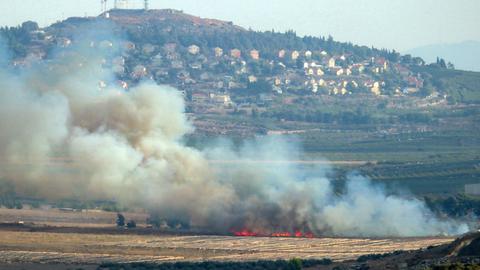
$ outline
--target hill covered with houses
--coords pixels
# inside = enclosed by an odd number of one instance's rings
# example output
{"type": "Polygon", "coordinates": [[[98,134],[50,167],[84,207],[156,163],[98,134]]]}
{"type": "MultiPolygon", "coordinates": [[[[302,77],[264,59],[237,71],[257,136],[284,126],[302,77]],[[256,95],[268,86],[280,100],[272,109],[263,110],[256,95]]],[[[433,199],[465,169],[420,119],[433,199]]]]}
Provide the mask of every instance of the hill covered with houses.
{"type": "Polygon", "coordinates": [[[239,27],[230,22],[200,18],[175,10],[111,10],[96,17],[74,17],[40,29],[35,22],[25,22],[21,26],[0,28],[0,36],[12,52],[6,62],[0,59],[0,64],[7,64],[17,70],[62,56],[75,54],[79,48],[88,52],[102,51],[98,64],[114,73],[114,78],[98,82],[99,91],[113,83],[127,90],[145,79],[176,87],[184,96],[188,116],[195,126],[195,132],[184,138],[189,145],[202,148],[211,140],[225,136],[237,143],[260,134],[286,135],[302,148],[306,159],[325,158],[337,162],[336,178],[341,184],[353,165],[361,174],[395,188],[400,185],[417,194],[447,194],[464,192],[464,185],[477,183],[480,178],[480,73],[458,70],[440,57],[433,63],[427,63],[419,57],[403,55],[391,50],[373,48],[335,41],[332,37],[300,37],[293,31],[282,33],[272,31],[260,32],[239,27]]]}
{"type": "MultiPolygon", "coordinates": [[[[279,33],[274,31],[260,32],[244,29],[230,22],[200,18],[175,10],[109,10],[97,17],[71,18],[41,29],[35,22],[27,22],[18,27],[2,28],[0,32],[14,54],[10,63],[19,69],[38,60],[48,59],[54,54],[83,42],[89,42],[92,48],[117,50],[104,60],[104,66],[113,70],[120,86],[126,88],[145,79],[152,79],[161,84],[173,85],[183,92],[190,112],[198,114],[238,114],[296,121],[354,123],[382,123],[399,121],[429,122],[428,115],[417,112],[400,114],[380,115],[366,111],[362,106],[345,106],[351,111],[319,106],[344,100],[348,103],[369,104],[377,108],[417,108],[421,106],[444,106],[455,104],[474,104],[480,102],[479,88],[480,77],[479,73],[456,71],[452,63],[446,63],[441,57],[434,63],[428,64],[420,58],[409,55],[401,55],[393,50],[379,49],[338,42],[331,37],[300,37],[293,31],[279,33]]],[[[105,83],[101,82],[99,87],[106,87],[105,83]]]]}

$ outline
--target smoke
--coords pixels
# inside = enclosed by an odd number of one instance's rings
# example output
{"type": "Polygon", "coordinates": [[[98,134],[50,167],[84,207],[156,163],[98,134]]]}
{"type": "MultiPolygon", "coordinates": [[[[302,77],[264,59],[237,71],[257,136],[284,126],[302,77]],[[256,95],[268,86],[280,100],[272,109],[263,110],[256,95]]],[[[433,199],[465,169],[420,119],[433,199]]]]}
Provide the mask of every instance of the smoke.
{"type": "Polygon", "coordinates": [[[301,153],[298,147],[275,137],[260,138],[246,143],[237,149],[224,140],[202,151],[186,146],[182,143],[183,136],[194,130],[185,116],[183,98],[176,89],[146,81],[128,90],[117,87],[114,78],[107,68],[102,68],[103,58],[96,48],[77,48],[15,73],[4,66],[0,72],[0,179],[13,183],[17,192],[24,195],[53,199],[71,198],[83,200],[107,199],[147,209],[156,217],[222,233],[245,230],[253,233],[267,235],[277,232],[300,232],[321,235],[364,236],[419,236],[462,233],[468,230],[467,226],[451,220],[441,220],[433,215],[421,201],[386,194],[384,190],[358,175],[350,175],[345,192],[339,195],[333,191],[332,183],[327,176],[329,169],[324,166],[305,166],[285,161],[299,159],[301,153]],[[98,87],[101,81],[107,82],[107,87],[98,87]]]}

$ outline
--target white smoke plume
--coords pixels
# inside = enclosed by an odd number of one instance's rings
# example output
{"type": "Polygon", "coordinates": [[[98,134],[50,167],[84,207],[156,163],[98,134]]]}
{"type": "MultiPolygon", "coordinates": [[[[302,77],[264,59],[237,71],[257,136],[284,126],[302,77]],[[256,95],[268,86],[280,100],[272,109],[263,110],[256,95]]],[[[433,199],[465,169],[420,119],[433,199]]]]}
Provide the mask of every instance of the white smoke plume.
{"type": "Polygon", "coordinates": [[[69,198],[84,200],[106,199],[146,208],[155,216],[168,220],[177,220],[190,225],[220,233],[245,230],[266,235],[273,233],[301,231],[320,235],[357,236],[420,236],[464,233],[468,227],[451,220],[441,220],[433,215],[421,201],[389,195],[360,176],[350,176],[345,193],[337,195],[325,173],[329,170],[322,166],[304,167],[282,161],[299,159],[299,148],[274,138],[263,138],[247,143],[237,151],[224,142],[202,151],[185,146],[182,142],[183,136],[194,130],[184,114],[183,98],[178,90],[146,81],[126,91],[116,86],[108,69],[102,68],[102,55],[90,52],[97,49],[83,48],[62,54],[51,60],[36,64],[22,71],[12,71],[3,66],[0,72],[0,179],[14,184],[17,192],[23,195],[54,199],[69,198]],[[110,82],[106,88],[99,89],[99,81],[110,82]]]}

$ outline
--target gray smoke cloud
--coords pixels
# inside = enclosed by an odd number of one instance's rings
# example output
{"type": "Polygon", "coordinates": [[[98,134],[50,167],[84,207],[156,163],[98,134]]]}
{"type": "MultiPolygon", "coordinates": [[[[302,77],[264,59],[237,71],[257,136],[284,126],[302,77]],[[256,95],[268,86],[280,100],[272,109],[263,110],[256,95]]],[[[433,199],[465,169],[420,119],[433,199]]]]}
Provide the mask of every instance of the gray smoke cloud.
{"type": "Polygon", "coordinates": [[[148,209],[153,215],[168,220],[177,220],[193,226],[223,233],[242,231],[266,235],[277,232],[300,232],[322,235],[355,236],[420,236],[463,233],[469,230],[467,226],[452,220],[442,220],[434,216],[421,201],[387,194],[382,188],[371,184],[369,180],[357,175],[350,176],[344,194],[336,194],[327,176],[328,168],[324,166],[303,166],[283,161],[300,159],[299,148],[276,137],[266,137],[248,142],[238,149],[224,141],[201,151],[182,144],[182,137],[194,129],[185,116],[183,97],[176,89],[146,81],[128,90],[117,87],[110,71],[102,66],[102,56],[97,48],[81,48],[57,55],[54,59],[36,64],[19,72],[3,67],[0,72],[0,178],[13,184],[20,194],[52,199],[71,198],[85,200],[107,199],[148,209]],[[99,88],[99,81],[107,81],[107,87],[99,88]]]}

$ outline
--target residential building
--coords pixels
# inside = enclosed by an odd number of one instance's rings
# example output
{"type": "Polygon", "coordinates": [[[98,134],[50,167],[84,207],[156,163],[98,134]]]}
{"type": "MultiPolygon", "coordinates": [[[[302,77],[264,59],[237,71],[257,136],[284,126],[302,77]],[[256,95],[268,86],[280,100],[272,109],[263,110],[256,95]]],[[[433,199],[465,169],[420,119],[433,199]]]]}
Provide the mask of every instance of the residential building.
{"type": "Polygon", "coordinates": [[[215,47],[217,48],[214,48],[214,51],[215,57],[222,57],[223,55],[223,49],[219,47],[215,47]]]}
{"type": "Polygon", "coordinates": [[[188,52],[193,55],[195,55],[199,53],[200,51],[200,47],[196,45],[192,44],[194,45],[189,46],[188,48],[188,52]]]}
{"type": "Polygon", "coordinates": [[[234,58],[241,58],[241,51],[238,49],[232,49],[230,52],[230,56],[234,58]]]}
{"type": "Polygon", "coordinates": [[[260,58],[260,54],[258,50],[251,50],[250,53],[250,57],[254,60],[259,60],[260,58]]]}
{"type": "Polygon", "coordinates": [[[300,55],[300,54],[299,52],[295,50],[295,52],[294,50],[291,54],[291,59],[293,60],[297,60],[300,55]]]}
{"type": "Polygon", "coordinates": [[[329,68],[333,68],[336,67],[336,63],[335,58],[331,57],[328,61],[328,66],[329,68]]]}

